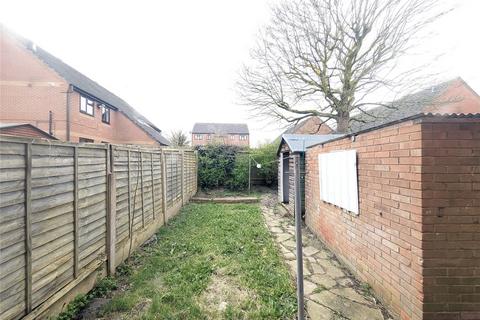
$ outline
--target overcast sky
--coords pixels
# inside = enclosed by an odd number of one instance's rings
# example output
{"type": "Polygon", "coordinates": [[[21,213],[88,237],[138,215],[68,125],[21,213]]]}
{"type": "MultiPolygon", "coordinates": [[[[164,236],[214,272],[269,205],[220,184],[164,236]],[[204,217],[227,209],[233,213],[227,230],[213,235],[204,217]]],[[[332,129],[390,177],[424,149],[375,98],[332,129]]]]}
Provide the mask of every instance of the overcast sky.
{"type": "MultiPolygon", "coordinates": [[[[275,138],[281,131],[281,125],[267,125],[264,120],[255,120],[244,106],[239,106],[235,88],[238,72],[243,62],[248,61],[249,51],[254,45],[258,29],[269,20],[270,6],[276,0],[234,0],[134,1],[47,1],[0,0],[0,22],[31,40],[124,99],[158,126],[167,134],[173,129],[181,129],[190,133],[194,122],[247,122],[250,128],[253,145],[265,140],[275,138]]],[[[424,44],[426,51],[446,53],[437,65],[444,78],[460,76],[480,93],[480,43],[479,39],[480,23],[480,0],[452,0],[457,9],[435,25],[436,37],[424,44]]]]}

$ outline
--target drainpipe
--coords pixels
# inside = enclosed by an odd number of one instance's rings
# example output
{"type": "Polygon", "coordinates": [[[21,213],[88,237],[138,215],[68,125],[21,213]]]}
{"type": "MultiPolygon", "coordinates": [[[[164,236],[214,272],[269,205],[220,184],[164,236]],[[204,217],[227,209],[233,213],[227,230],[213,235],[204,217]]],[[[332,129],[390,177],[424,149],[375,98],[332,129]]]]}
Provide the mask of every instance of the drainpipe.
{"type": "Polygon", "coordinates": [[[71,127],[70,123],[71,119],[71,113],[70,109],[71,105],[71,99],[70,94],[73,92],[72,85],[69,85],[68,89],[66,93],[66,141],[69,142],[70,142],[70,133],[71,127]]]}

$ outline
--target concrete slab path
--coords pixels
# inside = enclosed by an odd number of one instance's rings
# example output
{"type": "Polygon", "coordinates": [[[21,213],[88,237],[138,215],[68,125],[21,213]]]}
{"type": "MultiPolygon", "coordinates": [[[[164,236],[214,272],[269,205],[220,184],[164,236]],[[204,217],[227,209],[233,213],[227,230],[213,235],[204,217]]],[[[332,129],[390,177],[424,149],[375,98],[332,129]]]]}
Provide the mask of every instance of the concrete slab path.
{"type": "MultiPolygon", "coordinates": [[[[309,319],[322,320],[346,319],[351,320],[385,320],[390,318],[385,310],[369,292],[368,288],[362,285],[350,275],[346,269],[338,262],[330,251],[307,229],[303,227],[304,292],[306,309],[309,319]]],[[[295,234],[293,217],[278,209],[275,194],[265,194],[261,200],[261,206],[266,225],[272,234],[289,268],[291,274],[295,279],[296,271],[295,234]]]]}

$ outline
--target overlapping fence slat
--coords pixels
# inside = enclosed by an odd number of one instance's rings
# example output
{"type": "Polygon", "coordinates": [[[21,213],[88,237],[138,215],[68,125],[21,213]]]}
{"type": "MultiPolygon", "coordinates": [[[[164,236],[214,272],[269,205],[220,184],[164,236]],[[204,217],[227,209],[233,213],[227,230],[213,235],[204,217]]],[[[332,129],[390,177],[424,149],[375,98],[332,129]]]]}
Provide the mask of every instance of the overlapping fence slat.
{"type": "Polygon", "coordinates": [[[196,154],[191,150],[139,148],[134,146],[56,143],[1,137],[0,142],[0,319],[16,319],[45,309],[62,295],[63,290],[74,288],[77,281],[81,281],[101,264],[108,260],[113,269],[120,262],[115,260],[115,252],[123,246],[134,238],[144,239],[152,234],[168,217],[167,211],[187,201],[196,191],[196,154]]]}

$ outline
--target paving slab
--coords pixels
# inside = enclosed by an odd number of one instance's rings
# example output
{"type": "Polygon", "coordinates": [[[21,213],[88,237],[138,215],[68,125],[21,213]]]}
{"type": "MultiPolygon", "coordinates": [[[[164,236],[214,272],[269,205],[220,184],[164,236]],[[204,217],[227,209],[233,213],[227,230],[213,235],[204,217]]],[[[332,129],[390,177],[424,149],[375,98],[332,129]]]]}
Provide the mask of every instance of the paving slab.
{"type": "MultiPolygon", "coordinates": [[[[357,288],[359,284],[334,257],[334,256],[307,228],[302,229],[304,269],[304,290],[308,319],[329,320],[345,319],[354,320],[385,320],[382,310],[375,300],[357,288]]],[[[271,205],[276,202],[265,197],[274,197],[266,193],[262,198],[261,205],[265,218],[267,226],[280,250],[291,275],[295,278],[296,274],[295,230],[293,224],[293,217],[289,215],[271,215],[272,210],[271,205]]]]}

